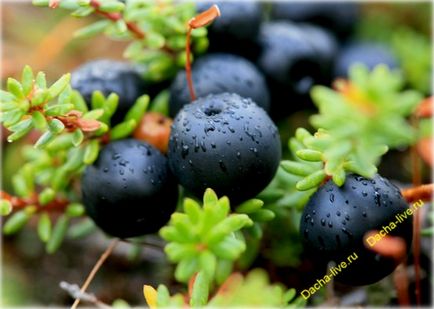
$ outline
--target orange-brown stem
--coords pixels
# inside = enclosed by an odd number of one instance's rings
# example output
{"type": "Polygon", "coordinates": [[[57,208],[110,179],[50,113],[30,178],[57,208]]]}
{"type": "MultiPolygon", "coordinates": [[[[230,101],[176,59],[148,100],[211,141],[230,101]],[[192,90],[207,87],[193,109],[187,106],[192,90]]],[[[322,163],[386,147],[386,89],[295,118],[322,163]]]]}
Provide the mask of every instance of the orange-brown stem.
{"type": "Polygon", "coordinates": [[[421,185],[419,186],[401,190],[401,192],[403,196],[409,204],[410,203],[415,202],[419,200],[426,201],[431,201],[433,196],[434,190],[434,184],[424,184],[426,185],[421,185]]]}
{"type": "Polygon", "coordinates": [[[186,38],[186,66],[185,64],[186,75],[188,87],[191,99],[193,102],[196,98],[196,97],[193,85],[191,69],[191,52],[190,45],[191,33],[193,29],[194,28],[189,27],[186,38]]]}
{"type": "MultiPolygon", "coordinates": [[[[415,280],[415,289],[416,303],[419,307],[421,304],[420,265],[420,211],[416,209],[416,213],[413,217],[413,256],[414,260],[415,280]]],[[[420,160],[417,152],[417,148],[415,145],[411,147],[411,157],[412,175],[412,179],[413,187],[417,187],[421,185],[421,171],[420,160]]],[[[416,115],[411,116],[411,122],[414,128],[418,128],[418,120],[416,115]]]]}
{"type": "MultiPolygon", "coordinates": [[[[101,3],[97,0],[90,0],[90,5],[94,8],[96,13],[108,19],[116,22],[117,21],[122,19],[123,15],[119,13],[111,13],[105,12],[100,10],[101,3]]],[[[135,36],[140,39],[141,39],[145,38],[145,34],[137,25],[137,24],[131,22],[127,22],[125,23],[129,31],[135,36]]]]}
{"type": "Polygon", "coordinates": [[[71,202],[68,200],[63,198],[57,197],[52,201],[45,205],[41,205],[38,200],[38,196],[35,192],[29,197],[25,198],[13,196],[3,191],[0,191],[0,195],[1,199],[7,200],[11,203],[13,211],[20,210],[30,205],[36,206],[36,211],[39,212],[43,211],[46,212],[63,212],[67,205],[71,202]]]}
{"type": "Polygon", "coordinates": [[[191,34],[192,30],[206,26],[213,22],[216,18],[220,16],[220,11],[217,5],[213,5],[207,10],[190,19],[188,23],[188,29],[186,37],[186,45],[185,49],[186,53],[186,63],[185,65],[187,82],[190,95],[192,101],[196,100],[196,96],[194,90],[191,71],[191,47],[190,49],[191,34]]]}

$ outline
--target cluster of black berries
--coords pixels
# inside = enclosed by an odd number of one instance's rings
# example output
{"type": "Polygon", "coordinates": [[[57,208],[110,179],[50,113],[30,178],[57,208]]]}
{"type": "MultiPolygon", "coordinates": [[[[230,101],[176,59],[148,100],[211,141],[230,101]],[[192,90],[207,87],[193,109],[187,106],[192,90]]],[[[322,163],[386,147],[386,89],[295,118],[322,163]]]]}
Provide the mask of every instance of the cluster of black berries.
{"type": "MultiPolygon", "coordinates": [[[[208,186],[219,194],[228,196],[234,205],[259,194],[274,177],[281,158],[281,143],[278,130],[270,117],[279,118],[299,109],[307,101],[310,88],[315,84],[330,84],[332,77],[345,76],[351,63],[361,62],[371,67],[379,63],[384,63],[392,67],[396,65],[394,58],[384,47],[369,43],[349,42],[348,38],[357,18],[357,4],[325,3],[272,3],[270,20],[264,22],[263,3],[248,1],[218,3],[222,16],[209,27],[210,49],[208,54],[197,59],[192,66],[192,80],[197,99],[191,103],[185,72],[181,70],[174,79],[170,88],[170,114],[174,119],[170,134],[167,156],[148,143],[134,138],[109,143],[101,152],[96,162],[85,170],[82,184],[83,200],[89,215],[105,232],[118,237],[131,237],[155,232],[167,222],[177,203],[179,184],[189,193],[200,197],[208,186]]],[[[407,207],[398,189],[379,176],[368,180],[356,175],[349,175],[344,186],[339,188],[330,180],[314,194],[305,208],[301,224],[301,233],[308,249],[327,258],[338,260],[356,250],[360,258],[337,279],[350,284],[366,284],[379,280],[394,269],[396,261],[381,256],[362,245],[366,232],[379,229],[407,207]]],[[[125,64],[112,61],[98,61],[87,64],[73,73],[73,87],[79,90],[89,102],[91,91],[116,92],[121,98],[120,107],[113,121],[118,122],[139,95],[154,90],[144,83],[134,69],[125,64]]],[[[409,220],[394,231],[393,235],[402,237],[409,248],[411,241],[411,221],[409,220]]],[[[209,7],[206,2],[197,6],[199,11],[209,7]]]]}

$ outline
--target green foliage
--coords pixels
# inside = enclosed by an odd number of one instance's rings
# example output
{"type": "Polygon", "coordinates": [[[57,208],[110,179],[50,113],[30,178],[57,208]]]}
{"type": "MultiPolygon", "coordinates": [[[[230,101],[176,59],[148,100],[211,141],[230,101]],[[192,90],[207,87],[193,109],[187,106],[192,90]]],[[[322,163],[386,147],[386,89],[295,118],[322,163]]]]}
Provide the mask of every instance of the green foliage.
{"type": "Polygon", "coordinates": [[[381,64],[370,72],[366,67],[357,65],[350,69],[349,81],[340,80],[336,84],[337,91],[323,86],[314,86],[311,92],[312,98],[320,113],[311,117],[311,124],[319,130],[313,135],[304,129],[300,128],[296,131],[296,136],[289,141],[289,147],[295,160],[281,162],[282,168],[291,174],[302,178],[295,183],[297,190],[302,191],[315,189],[329,177],[339,186],[344,185],[346,172],[352,172],[370,178],[377,172],[377,165],[381,156],[390,148],[407,146],[417,142],[418,132],[410,126],[406,118],[411,115],[417,105],[423,97],[417,92],[412,90],[401,91],[404,81],[399,72],[391,71],[381,64]]]}
{"type": "MultiPolygon", "coordinates": [[[[133,62],[141,65],[144,79],[155,81],[168,79],[174,75],[178,69],[184,67],[186,56],[184,51],[186,43],[187,22],[196,15],[196,8],[194,3],[184,1],[134,0],[126,0],[124,5],[121,1],[113,0],[96,1],[64,0],[59,2],[59,7],[73,11],[71,15],[75,17],[84,17],[95,13],[107,18],[95,22],[75,32],[75,38],[88,38],[103,33],[114,40],[125,40],[130,42],[123,55],[133,62]]],[[[192,34],[192,50],[197,53],[203,53],[208,46],[207,29],[196,29],[192,34]]],[[[33,0],[33,4],[39,6],[48,6],[50,1],[33,0]]]]}
{"type": "MultiPolygon", "coordinates": [[[[258,307],[292,307],[297,308],[306,306],[303,297],[295,297],[297,292],[293,289],[286,290],[281,284],[271,284],[265,271],[258,269],[253,269],[244,278],[240,273],[235,273],[230,276],[217,291],[213,296],[209,297],[211,291],[209,282],[203,272],[198,273],[193,283],[189,301],[190,307],[258,307]]],[[[157,291],[148,286],[145,286],[145,297],[149,306],[153,308],[166,307],[173,307],[177,308],[186,306],[183,294],[178,294],[171,296],[166,286],[160,284],[157,291]]]]}
{"type": "Polygon", "coordinates": [[[212,189],[207,189],[204,195],[202,209],[196,201],[186,198],[183,205],[184,213],[177,212],[173,214],[169,223],[160,230],[160,234],[168,243],[165,248],[166,253],[171,261],[177,264],[175,275],[176,279],[182,282],[187,282],[196,273],[202,271],[211,281],[215,280],[220,283],[230,274],[233,263],[247,247],[239,231],[243,228],[254,224],[247,214],[230,214],[230,205],[227,197],[218,198],[212,189]]]}
{"type": "MultiPolygon", "coordinates": [[[[6,222],[3,230],[6,235],[18,232],[33,215],[39,215],[37,230],[39,238],[46,244],[47,252],[52,253],[58,249],[68,232],[68,227],[71,218],[84,216],[84,207],[80,203],[80,193],[72,186],[80,177],[86,166],[93,163],[97,158],[100,150],[107,137],[112,140],[129,136],[148,108],[149,96],[142,95],[126,114],[124,121],[110,129],[110,120],[118,105],[118,96],[112,93],[106,97],[99,91],[93,92],[90,111],[79,93],[71,89],[69,82],[69,74],[65,75],[47,89],[44,73],[38,73],[35,78],[30,67],[26,66],[23,71],[21,82],[9,78],[8,91],[1,91],[1,115],[2,123],[13,132],[9,137],[10,141],[16,140],[35,128],[43,133],[33,146],[28,144],[22,147],[24,162],[20,169],[12,176],[14,194],[30,204],[22,210],[15,212],[8,198],[0,199],[2,216],[12,215],[6,222]],[[47,207],[58,207],[62,215],[53,225],[47,211],[43,209],[47,207]],[[14,116],[17,111],[21,115],[18,118],[14,116]]],[[[71,237],[80,237],[93,230],[93,225],[85,224],[83,228],[79,226],[71,231],[71,237]]]]}

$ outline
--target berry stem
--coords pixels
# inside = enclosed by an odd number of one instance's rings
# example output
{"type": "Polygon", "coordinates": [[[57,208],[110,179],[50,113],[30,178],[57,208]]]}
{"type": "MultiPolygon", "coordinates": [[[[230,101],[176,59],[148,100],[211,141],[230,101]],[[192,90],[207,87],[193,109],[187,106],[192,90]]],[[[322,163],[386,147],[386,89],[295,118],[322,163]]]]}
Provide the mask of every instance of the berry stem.
{"type": "MultiPolygon", "coordinates": [[[[89,274],[80,290],[81,293],[84,293],[88,287],[98,271],[105,261],[110,255],[115,247],[118,243],[120,239],[113,239],[107,248],[100,257],[89,274]]],[[[80,301],[80,298],[76,298],[72,306],[71,305],[71,309],[76,309],[80,301]]]]}
{"type": "Polygon", "coordinates": [[[217,5],[213,5],[207,10],[190,19],[188,23],[188,29],[186,37],[186,45],[185,49],[186,53],[186,62],[185,66],[187,82],[190,95],[192,101],[196,100],[196,97],[193,85],[191,69],[191,49],[190,45],[191,41],[191,34],[194,29],[200,28],[208,25],[213,22],[216,18],[220,16],[220,11],[217,5]]]}
{"type": "Polygon", "coordinates": [[[401,193],[408,203],[414,202],[419,200],[428,201],[432,200],[433,195],[434,191],[434,184],[424,184],[426,185],[421,185],[419,186],[401,190],[401,193]]]}
{"type": "MultiPolygon", "coordinates": [[[[415,281],[415,289],[416,303],[419,307],[421,304],[421,300],[420,269],[420,211],[416,209],[416,212],[413,218],[413,255],[414,259],[415,281]]],[[[417,187],[421,185],[421,168],[416,145],[411,146],[411,156],[412,178],[413,187],[417,187]]],[[[411,122],[413,126],[417,129],[418,125],[418,120],[416,115],[411,116],[411,122]]]]}

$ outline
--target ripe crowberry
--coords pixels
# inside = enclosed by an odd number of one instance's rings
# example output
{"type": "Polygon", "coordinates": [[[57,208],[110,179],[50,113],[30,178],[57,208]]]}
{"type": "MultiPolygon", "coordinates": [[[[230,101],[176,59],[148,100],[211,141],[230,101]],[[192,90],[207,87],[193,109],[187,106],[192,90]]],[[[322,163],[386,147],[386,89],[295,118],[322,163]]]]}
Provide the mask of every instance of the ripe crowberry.
{"type": "Polygon", "coordinates": [[[355,3],[351,3],[318,1],[288,2],[283,1],[281,2],[273,2],[271,10],[271,18],[277,20],[286,20],[296,22],[308,22],[330,30],[336,35],[341,38],[345,38],[351,34],[357,22],[359,14],[359,5],[355,3]]]}
{"type": "Polygon", "coordinates": [[[266,75],[272,99],[271,110],[272,114],[282,117],[295,110],[302,108],[305,102],[310,102],[309,95],[309,91],[314,84],[322,84],[327,82],[329,77],[329,72],[336,49],[336,43],[332,35],[321,29],[311,25],[302,24],[300,25],[284,21],[279,22],[269,22],[262,25],[259,37],[259,43],[263,46],[261,54],[258,60],[258,66],[266,75]]]}
{"type": "MultiPolygon", "coordinates": [[[[195,92],[197,97],[202,97],[211,94],[216,94],[224,92],[236,93],[243,97],[251,98],[257,104],[266,110],[269,108],[269,94],[264,77],[250,61],[238,56],[229,54],[218,53],[205,56],[195,61],[192,67],[192,76],[195,92]]],[[[180,71],[171,85],[170,106],[170,114],[173,118],[185,104],[190,103],[190,96],[187,85],[186,75],[185,71],[180,71]]]]}
{"type": "Polygon", "coordinates": [[[82,190],[83,200],[87,213],[103,231],[113,236],[124,238],[138,236],[158,231],[169,219],[176,207],[178,192],[178,186],[168,167],[167,160],[158,150],[146,143],[132,139],[127,139],[110,143],[101,151],[97,160],[93,165],[87,167],[82,178],[82,190]]]}
{"type": "Polygon", "coordinates": [[[256,38],[258,34],[260,25],[262,18],[262,8],[260,2],[250,1],[202,1],[197,3],[197,8],[199,12],[206,10],[213,4],[217,4],[221,12],[221,16],[213,22],[208,29],[209,47],[209,51],[214,52],[227,52],[237,54],[252,60],[258,55],[259,47],[256,43],[256,38]]]}
{"type": "Polygon", "coordinates": [[[392,69],[399,67],[396,59],[388,47],[379,43],[361,42],[354,42],[342,48],[336,59],[334,70],[335,77],[347,77],[349,68],[356,63],[360,63],[366,66],[370,69],[373,69],[376,65],[383,64],[392,69]]]}
{"type": "Polygon", "coordinates": [[[116,124],[122,121],[127,111],[135,102],[138,97],[146,93],[146,86],[139,74],[130,64],[118,61],[103,59],[105,60],[97,60],[86,63],[71,73],[71,86],[81,93],[87,104],[90,104],[93,91],[99,90],[106,96],[113,92],[119,95],[119,104],[117,109],[112,118],[112,124],[116,124]]]}
{"type": "Polygon", "coordinates": [[[396,215],[404,213],[408,209],[408,205],[402,196],[399,189],[387,180],[377,175],[371,180],[352,174],[347,176],[345,183],[342,187],[337,187],[331,179],[320,188],[310,199],[304,209],[301,220],[300,231],[308,251],[316,255],[320,255],[339,263],[343,261],[347,262],[347,257],[355,253],[358,258],[354,261],[337,276],[335,280],[351,285],[361,285],[370,284],[379,280],[391,273],[397,265],[397,261],[390,257],[383,256],[368,248],[364,241],[368,232],[386,230],[390,236],[397,236],[405,240],[407,251],[410,247],[412,236],[412,218],[408,218],[402,222],[398,222],[396,215]]]}
{"type": "Polygon", "coordinates": [[[178,114],[174,121],[169,142],[169,150],[168,155],[170,167],[180,184],[197,196],[201,196],[206,188],[210,187],[216,191],[218,195],[227,195],[234,205],[247,199],[254,197],[266,187],[273,177],[278,167],[281,156],[281,145],[278,130],[264,110],[256,105],[252,100],[243,98],[236,94],[223,93],[200,98],[184,107],[178,114]]]}

